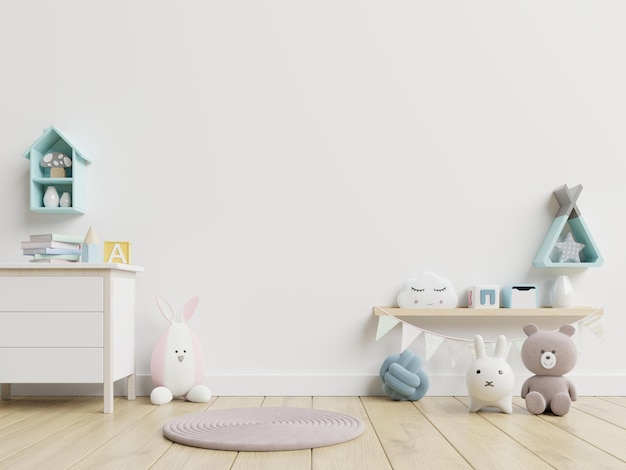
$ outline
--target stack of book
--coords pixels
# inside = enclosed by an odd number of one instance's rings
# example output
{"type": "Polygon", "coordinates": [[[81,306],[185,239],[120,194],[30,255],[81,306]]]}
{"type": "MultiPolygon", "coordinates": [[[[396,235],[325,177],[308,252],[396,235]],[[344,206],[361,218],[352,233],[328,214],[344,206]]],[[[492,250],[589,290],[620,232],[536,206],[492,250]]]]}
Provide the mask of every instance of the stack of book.
{"type": "Polygon", "coordinates": [[[30,261],[40,263],[61,263],[76,262],[80,261],[81,251],[81,245],[85,237],[81,236],[48,233],[44,234],[30,235],[29,240],[20,242],[23,254],[31,258],[30,261]]]}

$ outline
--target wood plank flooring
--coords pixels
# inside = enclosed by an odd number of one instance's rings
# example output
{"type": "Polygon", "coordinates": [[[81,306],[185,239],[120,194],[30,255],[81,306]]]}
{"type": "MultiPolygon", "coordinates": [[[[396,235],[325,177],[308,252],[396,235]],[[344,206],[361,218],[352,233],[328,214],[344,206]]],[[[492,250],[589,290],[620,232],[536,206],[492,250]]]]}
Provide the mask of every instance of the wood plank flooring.
{"type": "Polygon", "coordinates": [[[161,406],[152,406],[146,396],[131,402],[122,397],[115,398],[115,414],[102,414],[102,399],[97,397],[16,397],[12,401],[0,401],[0,469],[179,469],[290,470],[309,469],[372,470],[425,468],[432,469],[541,469],[545,468],[570,469],[626,469],[626,397],[580,397],[567,416],[532,415],[526,411],[523,400],[514,397],[514,412],[510,415],[490,410],[469,414],[466,397],[426,397],[416,402],[395,402],[385,397],[216,397],[208,405],[177,401],[161,406]],[[311,407],[342,412],[360,418],[367,425],[364,434],[357,439],[338,445],[308,450],[281,452],[234,452],[206,450],[175,444],[164,438],[161,430],[164,423],[180,415],[211,409],[261,406],[311,407]]]}

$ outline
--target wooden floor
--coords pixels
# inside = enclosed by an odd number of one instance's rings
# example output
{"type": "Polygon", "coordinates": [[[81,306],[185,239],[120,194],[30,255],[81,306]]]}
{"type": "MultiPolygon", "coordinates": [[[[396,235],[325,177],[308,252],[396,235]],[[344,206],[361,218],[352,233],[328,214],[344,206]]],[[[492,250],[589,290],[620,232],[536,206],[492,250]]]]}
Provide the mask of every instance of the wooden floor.
{"type": "Polygon", "coordinates": [[[342,469],[414,469],[418,468],[537,469],[547,468],[568,469],[626,469],[626,397],[581,397],[565,417],[548,415],[534,416],[527,412],[521,399],[514,398],[514,412],[510,416],[493,410],[469,414],[465,397],[426,397],[417,402],[396,402],[384,397],[217,397],[208,405],[178,401],[162,406],[153,406],[145,396],[132,401],[116,397],[114,414],[102,414],[102,399],[95,397],[17,397],[12,400],[0,402],[0,469],[218,469],[342,469]],[[184,446],[170,442],[163,437],[161,429],[164,423],[180,415],[210,409],[260,406],[312,407],[342,412],[363,419],[367,430],[358,438],[343,444],[310,450],[265,453],[215,451],[184,446]]]}

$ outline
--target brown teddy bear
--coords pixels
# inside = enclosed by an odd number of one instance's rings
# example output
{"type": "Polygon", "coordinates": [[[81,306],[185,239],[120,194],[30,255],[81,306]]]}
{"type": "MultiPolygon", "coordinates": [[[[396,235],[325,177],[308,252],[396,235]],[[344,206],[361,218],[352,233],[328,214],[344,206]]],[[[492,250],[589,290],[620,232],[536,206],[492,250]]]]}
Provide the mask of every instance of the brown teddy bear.
{"type": "Polygon", "coordinates": [[[534,414],[539,414],[550,411],[557,416],[563,416],[569,412],[572,401],[576,401],[577,397],[576,389],[571,381],[563,376],[575,367],[577,356],[577,347],[571,337],[575,331],[574,325],[562,325],[558,331],[542,331],[534,324],[527,324],[523,329],[528,337],[522,346],[521,355],[524,365],[535,375],[527,379],[522,386],[521,395],[525,400],[528,411],[534,414]]]}

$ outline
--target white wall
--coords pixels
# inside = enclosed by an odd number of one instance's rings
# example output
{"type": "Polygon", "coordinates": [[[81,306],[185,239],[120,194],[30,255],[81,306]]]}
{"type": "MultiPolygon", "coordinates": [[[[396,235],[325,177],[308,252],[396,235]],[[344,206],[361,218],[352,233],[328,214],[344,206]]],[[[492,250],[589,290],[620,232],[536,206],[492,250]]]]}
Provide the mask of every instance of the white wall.
{"type": "MultiPolygon", "coordinates": [[[[626,107],[625,5],[621,2],[540,2],[212,1],[39,1],[4,1],[0,6],[2,160],[0,258],[4,262],[25,262],[18,243],[32,233],[51,231],[83,234],[92,224],[102,239],[131,240],[134,263],[145,267],[137,292],[137,366],[141,391],[150,393],[149,358],[154,341],[166,325],[154,302],[158,294],[180,308],[192,294],[200,294],[200,308],[191,323],[207,351],[207,382],[217,394],[336,394],[381,393],[376,373],[385,357],[399,350],[399,329],[375,343],[376,323],[371,307],[392,304],[402,283],[415,272],[431,270],[450,278],[462,299],[469,284],[537,283],[545,305],[550,282],[563,270],[533,268],[532,261],[556,211],[552,190],[563,184],[584,186],[578,205],[606,261],[601,268],[568,270],[581,305],[604,306],[605,341],[582,329],[581,352],[575,371],[581,393],[625,395],[623,285],[623,232],[626,107]],[[76,217],[35,214],[28,211],[26,148],[52,123],[61,129],[94,163],[88,168],[88,214],[76,217]]],[[[427,365],[435,394],[462,393],[469,352],[452,368],[444,345],[427,365]]],[[[440,334],[523,337],[520,324],[477,321],[464,325],[432,324],[440,334]]],[[[520,381],[528,374],[515,350],[509,356],[520,381]]],[[[423,355],[423,337],[410,347],[423,355]]]]}

